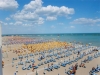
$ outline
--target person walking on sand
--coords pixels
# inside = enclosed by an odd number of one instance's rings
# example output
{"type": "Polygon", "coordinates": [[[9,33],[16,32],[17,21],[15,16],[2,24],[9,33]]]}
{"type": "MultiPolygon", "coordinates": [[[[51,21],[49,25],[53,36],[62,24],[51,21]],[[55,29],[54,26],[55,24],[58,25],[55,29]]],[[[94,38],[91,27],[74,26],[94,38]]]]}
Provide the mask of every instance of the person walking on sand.
{"type": "Polygon", "coordinates": [[[48,63],[48,67],[49,69],[49,65],[48,63]]]}
{"type": "Polygon", "coordinates": [[[34,73],[34,62],[32,65],[33,70],[32,70],[34,73]]]}
{"type": "Polygon", "coordinates": [[[51,66],[53,66],[53,63],[51,63],[51,66]]]}

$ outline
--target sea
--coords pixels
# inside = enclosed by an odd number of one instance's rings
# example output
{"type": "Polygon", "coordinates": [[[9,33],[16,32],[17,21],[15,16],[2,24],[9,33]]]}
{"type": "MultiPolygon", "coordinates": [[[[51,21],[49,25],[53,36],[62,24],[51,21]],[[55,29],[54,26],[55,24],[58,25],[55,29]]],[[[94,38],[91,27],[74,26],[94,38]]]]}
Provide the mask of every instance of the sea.
{"type": "Polygon", "coordinates": [[[36,38],[40,38],[48,40],[56,40],[68,42],[74,43],[78,43],[88,45],[96,46],[100,47],[100,33],[60,33],[62,34],[59,33],[55,34],[6,34],[2,36],[13,36],[11,35],[16,36],[16,35],[19,36],[27,37],[36,38]]]}

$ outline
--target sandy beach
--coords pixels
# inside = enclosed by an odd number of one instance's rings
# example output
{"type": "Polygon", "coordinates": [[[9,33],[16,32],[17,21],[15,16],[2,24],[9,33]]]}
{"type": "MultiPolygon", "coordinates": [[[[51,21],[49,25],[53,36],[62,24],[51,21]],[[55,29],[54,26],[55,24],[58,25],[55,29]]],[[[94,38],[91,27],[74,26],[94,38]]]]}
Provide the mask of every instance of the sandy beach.
{"type": "MultiPolygon", "coordinates": [[[[38,74],[39,75],[44,75],[44,71],[45,73],[45,75],[68,75],[67,72],[67,71],[71,70],[68,68],[77,63],[78,63],[78,68],[76,71],[76,74],[72,74],[75,75],[89,75],[90,69],[91,71],[94,66],[96,69],[97,65],[100,65],[99,48],[98,48],[95,46],[89,46],[78,44],[69,44],[64,42],[54,41],[46,41],[44,42],[43,40],[38,41],[38,44],[35,40],[35,44],[34,41],[35,39],[19,37],[15,36],[13,40],[11,37],[3,37],[3,41],[4,43],[2,47],[3,58],[2,59],[4,63],[3,74],[4,75],[14,75],[15,72],[18,71],[16,75],[36,75],[36,71],[38,74]],[[32,58],[35,62],[34,61],[34,65],[38,67],[36,70],[35,68],[33,73],[32,69],[34,68],[30,68],[29,70],[23,70],[22,67],[26,67],[27,68],[30,64],[31,66],[33,62],[30,61],[32,58]],[[53,67],[52,71],[47,71],[48,65],[51,66],[52,63],[57,65],[61,67],[57,69],[56,69],[53,67]],[[67,62],[67,61],[71,63],[69,64],[67,63],[64,67],[60,65],[64,63],[64,61],[67,62]],[[55,59],[55,61],[50,61],[50,62],[46,64],[44,62],[51,59],[55,59]],[[90,61],[89,59],[85,62],[81,62],[88,58],[89,55],[92,59],[90,61]],[[79,65],[82,63],[84,63],[86,68],[82,67],[79,67],[79,65]],[[10,40],[12,42],[7,45],[4,44],[10,40]],[[22,62],[25,64],[21,65],[18,65],[18,64],[20,61],[22,62]],[[39,61],[38,59],[42,57],[40,56],[44,56],[44,58],[43,59],[39,61]],[[22,61],[19,58],[19,56],[23,56],[23,57],[22,61]],[[98,54],[98,57],[96,58],[93,56],[96,54],[98,54]],[[30,63],[26,63],[24,62],[29,61],[31,62],[30,63]],[[17,60],[13,60],[13,58],[17,58],[17,60]],[[43,62],[43,65],[39,65],[39,64],[43,62]],[[96,51],[94,51],[94,49],[99,49],[96,51]],[[12,61],[14,65],[12,68],[12,61]],[[16,66],[17,64],[18,68],[16,70],[16,66]],[[17,52],[15,51],[21,51],[19,52],[15,53],[17,52]],[[47,56],[47,55],[51,55],[52,56],[47,56]],[[76,59],[76,58],[78,58],[77,62],[76,59]],[[28,57],[24,57],[28,55],[28,57]],[[27,45],[26,43],[27,40],[27,45]],[[80,56],[83,55],[82,57],[80,56]],[[25,53],[24,51],[25,49],[25,53]],[[78,53],[79,51],[79,55],[78,53]],[[22,40],[23,39],[25,40],[22,40]],[[31,42],[32,41],[34,42],[31,42]],[[31,55],[33,56],[30,56],[31,55]],[[59,57],[60,56],[62,57],[59,57]]],[[[100,75],[100,72],[96,72],[96,74],[100,75]]]]}

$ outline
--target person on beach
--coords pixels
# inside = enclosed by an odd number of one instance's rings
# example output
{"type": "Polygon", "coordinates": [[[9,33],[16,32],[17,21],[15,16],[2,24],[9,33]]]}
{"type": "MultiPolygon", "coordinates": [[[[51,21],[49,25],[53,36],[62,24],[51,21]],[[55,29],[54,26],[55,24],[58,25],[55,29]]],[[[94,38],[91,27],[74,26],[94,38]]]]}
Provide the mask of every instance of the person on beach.
{"type": "Polygon", "coordinates": [[[76,71],[74,67],[71,71],[70,69],[70,75],[73,75],[71,74],[75,75],[76,73],[76,71]]]}
{"type": "Polygon", "coordinates": [[[51,67],[51,72],[53,69],[53,63],[51,63],[52,69],[51,67]]]}
{"type": "Polygon", "coordinates": [[[80,53],[80,51],[78,51],[78,56],[80,53]]]}
{"type": "Polygon", "coordinates": [[[83,62],[82,64],[81,62],[80,67],[82,67],[86,68],[85,64],[83,62]]]}
{"type": "Polygon", "coordinates": [[[75,65],[75,69],[76,71],[78,67],[78,63],[76,63],[75,65]]]}
{"type": "Polygon", "coordinates": [[[4,62],[2,60],[2,68],[4,68],[4,62]]]}
{"type": "Polygon", "coordinates": [[[49,69],[49,65],[48,63],[48,67],[49,69]]]}
{"type": "Polygon", "coordinates": [[[32,70],[34,73],[34,62],[32,65],[33,70],[32,70]]]}
{"type": "Polygon", "coordinates": [[[51,63],[51,66],[53,66],[53,63],[51,63]]]}
{"type": "Polygon", "coordinates": [[[92,70],[95,70],[95,67],[92,67],[92,70]]]}

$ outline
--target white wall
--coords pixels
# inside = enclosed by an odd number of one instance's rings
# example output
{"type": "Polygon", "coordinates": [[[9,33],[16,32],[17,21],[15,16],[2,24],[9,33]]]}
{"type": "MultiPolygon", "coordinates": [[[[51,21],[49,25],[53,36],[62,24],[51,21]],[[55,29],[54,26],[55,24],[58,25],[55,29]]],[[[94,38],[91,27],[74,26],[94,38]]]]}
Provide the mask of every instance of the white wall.
{"type": "Polygon", "coordinates": [[[2,41],[1,40],[2,40],[1,35],[2,31],[1,33],[1,25],[0,23],[0,47],[2,45],[2,41]]]}
{"type": "Polygon", "coordinates": [[[2,29],[1,31],[1,24],[0,27],[0,75],[3,75],[2,70],[2,53],[1,55],[2,51],[1,50],[3,49],[1,48],[2,46],[2,36],[1,38],[2,31],[1,33],[2,29]]]}

